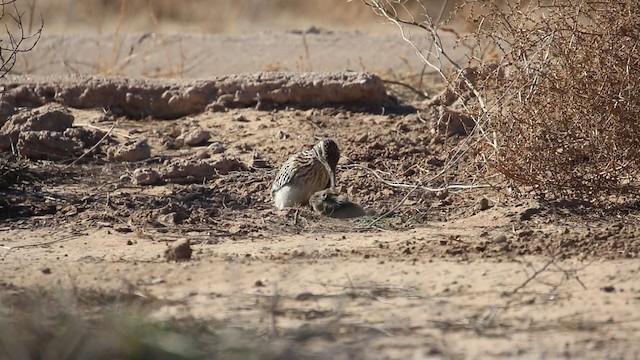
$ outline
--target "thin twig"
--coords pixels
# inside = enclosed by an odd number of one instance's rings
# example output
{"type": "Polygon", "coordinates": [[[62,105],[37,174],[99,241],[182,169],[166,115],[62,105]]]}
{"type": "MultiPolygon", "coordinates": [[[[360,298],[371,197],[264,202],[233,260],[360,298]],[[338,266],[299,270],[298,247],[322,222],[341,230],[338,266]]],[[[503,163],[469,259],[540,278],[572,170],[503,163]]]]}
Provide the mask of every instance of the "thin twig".
{"type": "Polygon", "coordinates": [[[406,83],[398,81],[390,80],[383,80],[385,79],[381,80],[385,83],[393,84],[395,85],[399,85],[407,88],[423,98],[429,98],[429,94],[425,91],[416,88],[406,83]]]}
{"type": "Polygon", "coordinates": [[[70,167],[77,163],[80,160],[97,148],[111,133],[115,127],[117,123],[117,120],[111,127],[107,133],[93,146],[82,154],[82,155],[72,162],[65,167],[65,169],[70,167]]]}
{"type": "Polygon", "coordinates": [[[550,266],[555,262],[555,258],[551,257],[540,269],[534,271],[534,273],[530,276],[521,284],[509,293],[510,295],[514,294],[518,291],[525,287],[528,283],[535,279],[538,275],[544,272],[550,266]]]}
{"type": "Polygon", "coordinates": [[[78,235],[71,235],[58,239],[47,242],[30,244],[12,246],[12,247],[5,246],[1,246],[1,248],[8,250],[13,250],[22,248],[33,247],[47,246],[56,243],[72,239],[78,237],[78,235]]]}
{"type": "Polygon", "coordinates": [[[396,205],[386,212],[379,216],[373,220],[368,224],[367,223],[367,227],[371,227],[376,223],[382,219],[389,215],[395,211],[407,200],[409,196],[415,192],[418,189],[419,185],[417,185],[407,193],[396,205]]]}
{"type": "Polygon", "coordinates": [[[421,185],[425,181],[421,181],[416,184],[410,184],[394,182],[389,181],[380,176],[375,169],[371,169],[365,166],[355,164],[350,166],[352,167],[364,169],[370,172],[383,183],[389,186],[393,187],[414,189],[418,189],[427,191],[432,192],[440,192],[440,191],[456,189],[464,190],[484,188],[488,188],[493,187],[493,185],[487,184],[468,185],[460,184],[456,184],[448,185],[436,188],[421,185]]]}

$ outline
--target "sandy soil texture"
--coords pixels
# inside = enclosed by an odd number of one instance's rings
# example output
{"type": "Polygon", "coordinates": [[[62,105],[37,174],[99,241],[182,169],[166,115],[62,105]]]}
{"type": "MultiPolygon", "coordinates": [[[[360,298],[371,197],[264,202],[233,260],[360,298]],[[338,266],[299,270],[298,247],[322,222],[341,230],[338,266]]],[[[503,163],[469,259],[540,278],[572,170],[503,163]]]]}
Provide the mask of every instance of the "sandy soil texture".
{"type": "MultiPolygon", "coordinates": [[[[30,158],[19,171],[7,171],[0,185],[0,289],[14,298],[30,290],[79,294],[97,291],[150,300],[149,316],[160,320],[193,319],[248,330],[320,358],[365,359],[560,358],[640,358],[640,279],[638,210],[628,208],[601,210],[583,202],[547,202],[493,188],[440,191],[411,190],[419,181],[439,173],[464,135],[449,136],[439,127],[437,114],[404,92],[393,92],[377,76],[343,71],[345,66],[375,70],[398,69],[399,54],[407,50],[395,36],[313,31],[304,39],[313,56],[305,55],[300,33],[268,33],[230,38],[194,35],[171,35],[171,51],[183,52],[175,44],[198,43],[182,55],[192,63],[177,70],[165,65],[168,58],[157,38],[127,37],[127,46],[149,46],[144,56],[121,57],[117,70],[105,72],[128,78],[65,76],[66,72],[95,74],[99,63],[73,57],[100,42],[82,36],[46,37],[30,60],[19,62],[19,72],[58,76],[15,75],[2,80],[0,144],[5,164],[15,164],[11,148],[30,158]],[[343,154],[338,166],[338,183],[350,199],[366,208],[367,215],[352,219],[332,219],[303,207],[281,212],[272,207],[269,191],[279,165],[292,153],[310,147],[319,137],[331,137],[339,143],[343,154]],[[224,75],[268,70],[269,63],[279,70],[333,71],[328,75],[261,75],[233,76],[234,90],[224,91],[224,75]],[[256,80],[288,88],[286,95],[255,91],[256,80]],[[175,261],[186,253],[168,248],[178,240],[191,244],[190,260],[175,261]],[[140,79],[144,76],[176,73],[200,80],[140,79]],[[324,80],[330,92],[308,90],[324,80]],[[264,103],[265,94],[287,101],[264,103]],[[88,65],[88,72],[79,71],[74,62],[88,65]]],[[[450,182],[471,183],[475,178],[467,158],[447,176],[450,182]]],[[[414,70],[422,67],[411,60],[414,70]]]]}

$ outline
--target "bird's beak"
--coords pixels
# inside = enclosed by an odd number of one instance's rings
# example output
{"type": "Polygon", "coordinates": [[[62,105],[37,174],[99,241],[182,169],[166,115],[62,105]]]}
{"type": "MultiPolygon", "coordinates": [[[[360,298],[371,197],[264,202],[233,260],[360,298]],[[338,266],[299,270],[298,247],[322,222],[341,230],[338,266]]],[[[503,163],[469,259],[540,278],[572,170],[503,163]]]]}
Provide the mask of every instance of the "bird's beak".
{"type": "Polygon", "coordinates": [[[330,176],[330,188],[333,189],[335,188],[336,184],[336,178],[335,173],[328,164],[329,163],[323,162],[324,165],[330,176]]]}

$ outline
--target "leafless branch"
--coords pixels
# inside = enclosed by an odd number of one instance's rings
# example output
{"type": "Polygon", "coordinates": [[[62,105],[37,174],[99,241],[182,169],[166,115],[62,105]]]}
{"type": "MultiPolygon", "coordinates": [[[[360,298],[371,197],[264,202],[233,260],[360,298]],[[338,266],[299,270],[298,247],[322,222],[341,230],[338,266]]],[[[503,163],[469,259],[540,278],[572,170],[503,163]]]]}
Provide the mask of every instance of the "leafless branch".
{"type": "Polygon", "coordinates": [[[0,0],[0,21],[4,22],[5,26],[6,35],[0,38],[0,79],[12,70],[16,62],[18,54],[24,53],[32,51],[41,38],[44,22],[41,16],[40,25],[34,33],[30,33],[25,27],[24,17],[25,13],[21,12],[17,5],[18,0],[0,0]]]}
{"type": "Polygon", "coordinates": [[[509,293],[510,294],[514,294],[525,287],[533,280],[539,275],[547,270],[555,261],[555,257],[552,256],[543,266],[536,270],[534,267],[534,272],[522,283],[509,293]]]}

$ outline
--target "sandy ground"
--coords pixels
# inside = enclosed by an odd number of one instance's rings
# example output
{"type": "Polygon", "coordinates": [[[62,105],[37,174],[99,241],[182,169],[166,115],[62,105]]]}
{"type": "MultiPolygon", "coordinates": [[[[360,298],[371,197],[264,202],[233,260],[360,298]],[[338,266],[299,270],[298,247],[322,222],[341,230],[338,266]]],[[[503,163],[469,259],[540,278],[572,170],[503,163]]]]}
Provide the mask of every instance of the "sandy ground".
{"type": "MultiPolygon", "coordinates": [[[[106,117],[100,109],[71,109],[74,125],[109,130],[120,141],[140,136],[149,140],[151,159],[132,163],[113,162],[100,154],[67,168],[64,162],[32,162],[29,168],[42,177],[3,194],[10,204],[4,207],[0,227],[0,285],[4,290],[45,289],[80,293],[94,289],[130,294],[156,301],[150,316],[162,320],[192,318],[221,323],[293,342],[307,351],[328,358],[382,359],[463,358],[606,358],[631,359],[640,357],[640,282],[638,210],[631,209],[601,210],[573,202],[550,203],[509,195],[501,189],[460,190],[445,194],[417,190],[386,219],[376,218],[400,202],[416,182],[440,172],[451,151],[462,138],[437,135],[431,122],[415,114],[380,114],[337,107],[297,109],[258,110],[247,108],[204,112],[169,121],[145,120],[106,117]],[[351,199],[371,210],[371,216],[346,220],[329,219],[304,208],[279,212],[270,205],[269,189],[277,168],[291,153],[312,145],[316,136],[335,138],[343,150],[337,179],[351,199]],[[248,166],[192,184],[172,183],[137,185],[131,182],[136,168],[164,169],[174,159],[204,158],[231,157],[248,166]],[[169,262],[163,258],[168,245],[180,238],[190,239],[194,253],[191,261],[169,262]],[[187,129],[206,129],[212,137],[200,146],[182,146],[174,140],[187,129]],[[227,150],[215,155],[210,145],[219,141],[227,150]],[[183,214],[181,220],[166,221],[166,214],[183,214]],[[250,166],[257,157],[267,162],[262,166],[250,166]],[[490,206],[478,207],[483,198],[490,206]]],[[[193,78],[265,70],[339,71],[347,67],[380,71],[402,68],[406,56],[411,72],[422,68],[396,36],[321,31],[308,34],[272,33],[232,37],[192,35],[164,37],[167,48],[189,60],[176,69],[166,65],[165,47],[128,35],[124,49],[137,42],[147,49],[105,73],[113,75],[141,76],[171,73],[193,78]]],[[[86,73],[100,72],[89,49],[105,39],[63,36],[44,37],[34,56],[20,61],[18,72],[46,74],[86,73]]],[[[450,180],[464,182],[472,178],[467,167],[459,166],[450,180]]],[[[419,106],[409,95],[399,100],[419,106]]]]}
{"type": "MultiPolygon", "coordinates": [[[[419,74],[423,67],[414,50],[394,32],[384,33],[365,33],[361,31],[335,31],[311,26],[306,29],[283,31],[265,31],[241,34],[192,34],[132,33],[119,35],[90,33],[80,36],[76,34],[44,34],[31,56],[19,58],[15,71],[19,73],[43,75],[62,74],[91,74],[162,77],[203,78],[215,76],[263,71],[320,72],[351,70],[356,71],[370,71],[380,73],[419,74]]],[[[453,34],[444,32],[441,37],[451,45],[447,49],[455,61],[463,61],[465,47],[453,47],[453,34]]],[[[411,37],[420,48],[429,49],[428,40],[417,34],[411,37]]]]}

